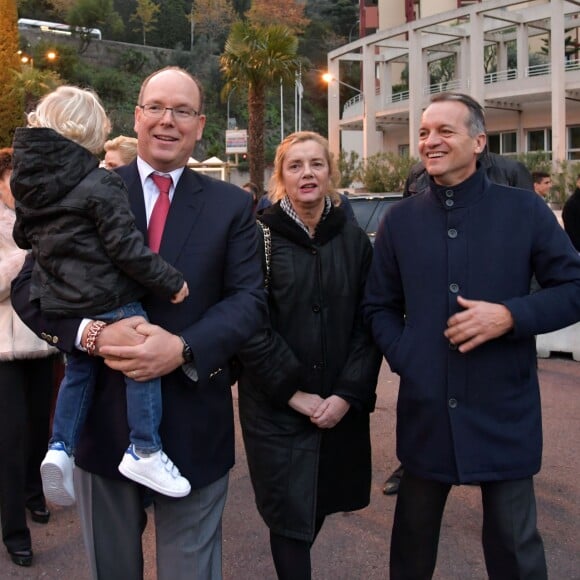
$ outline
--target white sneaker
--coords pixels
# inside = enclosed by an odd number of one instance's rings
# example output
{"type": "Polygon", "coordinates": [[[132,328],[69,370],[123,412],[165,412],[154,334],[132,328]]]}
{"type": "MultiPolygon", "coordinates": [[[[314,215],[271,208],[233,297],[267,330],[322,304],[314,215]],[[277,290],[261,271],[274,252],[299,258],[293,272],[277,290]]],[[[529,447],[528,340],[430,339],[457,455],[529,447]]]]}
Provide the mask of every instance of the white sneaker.
{"type": "Polygon", "coordinates": [[[41,465],[40,469],[44,494],[47,500],[55,505],[68,506],[75,504],[75,497],[73,483],[73,473],[74,463],[73,458],[68,455],[62,444],[58,443],[49,449],[41,465]]]}
{"type": "Polygon", "coordinates": [[[182,476],[178,469],[162,450],[156,452],[147,457],[140,457],[136,452],[132,443],[126,451],[121,462],[118,467],[119,471],[127,478],[146,486],[159,493],[172,497],[184,497],[189,494],[191,487],[187,479],[182,476]]]}

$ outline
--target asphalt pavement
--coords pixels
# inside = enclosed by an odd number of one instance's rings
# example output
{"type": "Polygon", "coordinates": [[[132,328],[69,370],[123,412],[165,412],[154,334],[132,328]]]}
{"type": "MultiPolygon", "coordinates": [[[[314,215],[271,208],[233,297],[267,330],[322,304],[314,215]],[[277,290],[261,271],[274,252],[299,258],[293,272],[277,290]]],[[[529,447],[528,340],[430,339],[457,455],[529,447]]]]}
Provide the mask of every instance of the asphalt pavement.
{"type": "MultiPolygon", "coordinates": [[[[545,544],[550,580],[580,580],[580,458],[578,454],[580,439],[580,363],[564,358],[539,359],[544,425],[544,457],[542,470],[536,479],[539,527],[545,544]]],[[[395,498],[382,495],[383,481],[397,464],[395,456],[395,408],[398,380],[385,363],[381,372],[377,407],[371,425],[374,464],[371,503],[366,509],[351,514],[337,514],[328,518],[312,550],[314,580],[387,580],[389,544],[395,498]]],[[[224,580],[276,580],[269,552],[268,532],[256,511],[236,414],[237,462],[231,474],[228,500],[224,516],[224,580]]],[[[47,526],[30,522],[35,558],[32,568],[14,566],[5,551],[0,554],[0,579],[89,580],[77,515],[74,508],[53,507],[51,521],[47,526]]],[[[452,489],[443,522],[437,567],[434,578],[438,580],[483,580],[487,577],[480,542],[482,516],[479,487],[463,486],[452,489]]],[[[151,516],[144,536],[145,580],[156,579],[155,562],[154,527],[151,516]]],[[[234,396],[237,410],[237,394],[234,386],[234,396]]]]}

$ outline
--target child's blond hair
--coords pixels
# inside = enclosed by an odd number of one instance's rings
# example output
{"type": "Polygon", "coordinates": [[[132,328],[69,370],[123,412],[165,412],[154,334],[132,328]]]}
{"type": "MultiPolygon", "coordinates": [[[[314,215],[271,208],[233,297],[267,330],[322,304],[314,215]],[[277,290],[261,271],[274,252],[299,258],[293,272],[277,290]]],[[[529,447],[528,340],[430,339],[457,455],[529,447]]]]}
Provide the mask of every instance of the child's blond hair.
{"type": "Polygon", "coordinates": [[[104,144],[111,129],[111,125],[106,113],[98,97],[93,91],[73,86],[62,85],[42,98],[35,110],[28,114],[28,126],[49,128],[89,150],[94,154],[98,154],[102,152],[104,144]]]}

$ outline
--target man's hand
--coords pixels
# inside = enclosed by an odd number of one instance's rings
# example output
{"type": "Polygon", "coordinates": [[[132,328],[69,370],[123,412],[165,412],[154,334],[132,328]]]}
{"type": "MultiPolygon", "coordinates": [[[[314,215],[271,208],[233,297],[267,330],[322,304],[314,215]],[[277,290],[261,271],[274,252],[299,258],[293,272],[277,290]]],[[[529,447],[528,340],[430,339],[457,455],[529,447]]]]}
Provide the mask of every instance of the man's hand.
{"type": "Polygon", "coordinates": [[[465,353],[488,341],[503,335],[511,330],[514,325],[513,318],[510,311],[503,305],[489,302],[469,300],[458,295],[457,302],[464,310],[448,318],[448,327],[444,334],[449,341],[457,346],[460,352],[465,353]]]}
{"type": "Polygon", "coordinates": [[[311,418],[323,401],[323,400],[319,395],[308,393],[301,391],[296,391],[296,393],[289,399],[288,404],[294,410],[311,418]]]}
{"type": "Polygon", "coordinates": [[[171,302],[171,303],[175,304],[183,302],[187,297],[189,293],[187,282],[184,282],[183,286],[182,287],[179,292],[178,292],[172,297],[171,302]]]}
{"type": "Polygon", "coordinates": [[[146,322],[141,319],[141,323],[136,326],[135,330],[141,337],[141,343],[125,342],[109,343],[100,347],[99,354],[105,358],[105,363],[111,368],[121,372],[133,379],[142,382],[168,374],[183,364],[183,344],[179,336],[170,333],[158,326],[146,322]]]}
{"type": "Polygon", "coordinates": [[[337,395],[332,395],[323,400],[312,416],[310,421],[320,428],[327,429],[334,427],[344,416],[350,408],[350,403],[349,403],[337,395]]]}

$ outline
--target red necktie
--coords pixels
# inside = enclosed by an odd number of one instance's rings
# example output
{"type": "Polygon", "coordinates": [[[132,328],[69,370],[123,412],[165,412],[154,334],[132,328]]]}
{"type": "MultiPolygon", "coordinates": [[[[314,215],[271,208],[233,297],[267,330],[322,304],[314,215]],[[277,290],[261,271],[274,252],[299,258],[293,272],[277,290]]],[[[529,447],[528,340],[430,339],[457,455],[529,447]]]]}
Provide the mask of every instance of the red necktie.
{"type": "Polygon", "coordinates": [[[161,242],[163,232],[170,205],[169,192],[172,181],[171,177],[162,175],[152,174],[151,176],[159,191],[159,195],[154,207],[149,221],[148,232],[149,247],[154,252],[158,252],[161,242]]]}

